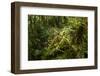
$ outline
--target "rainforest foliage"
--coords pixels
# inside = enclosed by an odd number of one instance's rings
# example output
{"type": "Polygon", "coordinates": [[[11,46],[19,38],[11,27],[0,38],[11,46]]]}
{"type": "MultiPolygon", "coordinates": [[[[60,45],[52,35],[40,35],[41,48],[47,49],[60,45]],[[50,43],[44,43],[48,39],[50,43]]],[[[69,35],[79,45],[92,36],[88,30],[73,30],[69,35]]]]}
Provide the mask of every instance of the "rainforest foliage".
{"type": "Polygon", "coordinates": [[[70,59],[87,58],[88,56],[88,51],[87,53],[88,47],[88,26],[87,17],[82,17],[66,16],[51,16],[35,15],[28,15],[28,60],[43,60],[60,59],[70,59]]]}

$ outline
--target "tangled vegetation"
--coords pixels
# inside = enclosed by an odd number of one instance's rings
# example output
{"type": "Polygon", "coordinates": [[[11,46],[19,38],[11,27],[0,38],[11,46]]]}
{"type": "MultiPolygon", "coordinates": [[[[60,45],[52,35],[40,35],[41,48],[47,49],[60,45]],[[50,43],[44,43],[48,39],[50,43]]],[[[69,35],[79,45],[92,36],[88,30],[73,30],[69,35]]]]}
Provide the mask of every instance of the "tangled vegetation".
{"type": "Polygon", "coordinates": [[[88,48],[87,49],[88,45],[87,45],[88,43],[88,29],[87,25],[88,27],[87,17],[81,17],[65,16],[49,16],[33,15],[28,15],[28,60],[43,60],[60,59],[70,59],[83,58],[87,58],[88,56],[87,52],[88,48]]]}

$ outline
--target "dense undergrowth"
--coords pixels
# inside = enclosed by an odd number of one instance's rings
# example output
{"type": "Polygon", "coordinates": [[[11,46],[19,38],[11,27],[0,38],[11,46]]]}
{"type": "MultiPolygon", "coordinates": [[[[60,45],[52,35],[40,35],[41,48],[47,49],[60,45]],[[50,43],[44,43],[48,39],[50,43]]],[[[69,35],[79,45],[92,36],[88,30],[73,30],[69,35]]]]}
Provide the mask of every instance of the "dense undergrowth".
{"type": "Polygon", "coordinates": [[[83,58],[87,58],[88,56],[87,52],[88,48],[87,49],[88,45],[87,46],[88,42],[88,26],[87,17],[80,17],[64,16],[50,16],[28,15],[28,59],[31,60],[43,60],[60,59],[70,59],[83,58]]]}

